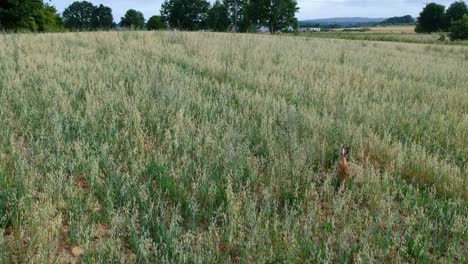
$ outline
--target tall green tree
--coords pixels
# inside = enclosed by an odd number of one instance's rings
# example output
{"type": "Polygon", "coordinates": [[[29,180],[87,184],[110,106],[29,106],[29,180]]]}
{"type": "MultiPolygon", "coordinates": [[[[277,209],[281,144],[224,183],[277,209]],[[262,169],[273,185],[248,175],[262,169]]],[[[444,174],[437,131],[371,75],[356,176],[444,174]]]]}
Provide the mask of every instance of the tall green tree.
{"type": "Polygon", "coordinates": [[[248,21],[250,26],[253,25],[260,25],[267,24],[268,22],[269,13],[270,9],[270,0],[251,0],[245,3],[245,8],[246,18],[248,21]]]}
{"type": "Polygon", "coordinates": [[[159,30],[167,28],[165,26],[165,25],[162,20],[160,16],[153,16],[148,20],[147,25],[147,29],[150,30],[159,30]]]}
{"type": "Polygon", "coordinates": [[[76,1],[66,8],[63,13],[64,23],[66,28],[76,30],[86,30],[93,29],[93,22],[94,12],[98,8],[91,3],[86,1],[76,1]]]}
{"type": "Polygon", "coordinates": [[[63,22],[55,7],[47,4],[44,4],[43,8],[39,11],[35,18],[37,22],[38,29],[36,29],[40,32],[56,32],[63,31],[63,22]]]}
{"type": "Polygon", "coordinates": [[[450,27],[450,26],[453,22],[461,20],[464,16],[464,15],[468,15],[468,8],[464,1],[456,1],[449,6],[446,11],[447,28],[450,27]]]}
{"type": "Polygon", "coordinates": [[[230,25],[232,29],[234,32],[241,31],[243,32],[247,30],[250,24],[250,23],[247,16],[246,15],[246,9],[249,0],[224,0],[223,3],[226,7],[228,11],[230,21],[230,25]]]}
{"type": "Polygon", "coordinates": [[[100,4],[99,6],[94,9],[92,16],[92,27],[96,29],[110,29],[114,27],[114,21],[111,8],[100,4]]]}
{"type": "Polygon", "coordinates": [[[23,1],[11,0],[2,0],[0,3],[0,24],[4,29],[13,30],[23,29],[26,30],[37,30],[37,25],[34,18],[38,11],[42,8],[43,2],[39,0],[27,0],[23,1]]]}
{"type": "Polygon", "coordinates": [[[278,31],[291,27],[297,28],[298,22],[295,16],[296,13],[299,9],[296,0],[252,0],[247,3],[246,8],[246,14],[248,18],[250,25],[255,25],[257,26],[264,25],[268,26],[269,29],[272,34],[278,31]]]}
{"type": "Polygon", "coordinates": [[[278,31],[289,28],[287,27],[297,28],[298,24],[298,20],[295,16],[299,9],[296,0],[270,0],[270,5],[268,9],[268,14],[267,18],[269,29],[272,34],[278,31]]]}
{"type": "Polygon", "coordinates": [[[128,27],[138,29],[143,29],[145,25],[145,21],[143,13],[139,11],[133,9],[129,9],[126,13],[121,19],[120,25],[124,27],[128,27]]]}
{"type": "Polygon", "coordinates": [[[55,31],[61,29],[61,20],[54,7],[44,3],[43,0],[0,0],[0,28],[17,31],[19,30],[42,31],[47,31],[51,30],[55,31]]]}
{"type": "Polygon", "coordinates": [[[415,31],[419,33],[428,33],[440,31],[445,28],[445,6],[435,3],[428,3],[424,8],[417,19],[417,23],[415,31]]]}
{"type": "Polygon", "coordinates": [[[208,1],[204,0],[165,0],[161,8],[161,15],[164,21],[169,24],[169,26],[173,28],[177,28],[183,30],[197,30],[205,28],[206,24],[207,14],[210,5],[208,1]]]}
{"type": "Polygon", "coordinates": [[[207,27],[212,30],[221,32],[226,31],[227,31],[230,25],[230,22],[229,15],[227,7],[218,0],[217,0],[209,10],[207,16],[207,27]]]}

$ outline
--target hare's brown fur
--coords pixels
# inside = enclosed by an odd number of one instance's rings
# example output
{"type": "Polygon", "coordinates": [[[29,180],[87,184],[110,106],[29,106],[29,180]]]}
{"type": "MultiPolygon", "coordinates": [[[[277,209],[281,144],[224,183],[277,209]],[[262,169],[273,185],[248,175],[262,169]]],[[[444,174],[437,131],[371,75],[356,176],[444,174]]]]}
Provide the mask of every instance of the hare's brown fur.
{"type": "Polygon", "coordinates": [[[350,148],[348,147],[341,146],[338,164],[337,169],[338,179],[338,183],[337,188],[340,192],[344,190],[345,186],[345,183],[349,177],[353,178],[356,180],[362,179],[364,172],[362,167],[354,163],[349,160],[350,148]]]}
{"type": "Polygon", "coordinates": [[[342,146],[341,145],[339,161],[337,170],[338,174],[338,188],[340,192],[344,189],[344,186],[345,182],[349,175],[349,161],[348,163],[349,148],[342,146]]]}

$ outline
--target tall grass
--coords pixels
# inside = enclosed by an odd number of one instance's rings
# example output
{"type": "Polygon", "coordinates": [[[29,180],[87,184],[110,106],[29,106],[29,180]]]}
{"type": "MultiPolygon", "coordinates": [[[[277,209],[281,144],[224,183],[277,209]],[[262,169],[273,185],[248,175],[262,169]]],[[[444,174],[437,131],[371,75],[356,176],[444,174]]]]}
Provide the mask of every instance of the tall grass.
{"type": "Polygon", "coordinates": [[[164,262],[379,262],[465,262],[467,238],[468,104],[467,47],[439,46],[269,36],[196,33],[151,32],[0,35],[0,227],[4,234],[0,239],[0,262],[164,262]],[[345,192],[335,194],[335,166],[340,144],[352,145],[352,161],[364,169],[363,175],[349,182],[345,192]],[[78,257],[72,254],[72,247],[80,247],[84,253],[78,257]]]}

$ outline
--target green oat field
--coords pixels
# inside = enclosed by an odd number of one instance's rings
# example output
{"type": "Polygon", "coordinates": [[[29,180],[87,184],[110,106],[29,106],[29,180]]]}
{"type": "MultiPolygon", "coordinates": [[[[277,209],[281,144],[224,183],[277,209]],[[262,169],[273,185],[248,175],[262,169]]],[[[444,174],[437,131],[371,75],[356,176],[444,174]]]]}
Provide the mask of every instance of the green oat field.
{"type": "Polygon", "coordinates": [[[419,44],[241,34],[162,32],[98,32],[92,33],[34,34],[0,34],[0,233],[0,263],[404,263],[467,263],[468,256],[468,46],[419,44]],[[343,193],[335,192],[337,160],[341,143],[351,147],[351,162],[362,169],[350,178],[343,193]]]}

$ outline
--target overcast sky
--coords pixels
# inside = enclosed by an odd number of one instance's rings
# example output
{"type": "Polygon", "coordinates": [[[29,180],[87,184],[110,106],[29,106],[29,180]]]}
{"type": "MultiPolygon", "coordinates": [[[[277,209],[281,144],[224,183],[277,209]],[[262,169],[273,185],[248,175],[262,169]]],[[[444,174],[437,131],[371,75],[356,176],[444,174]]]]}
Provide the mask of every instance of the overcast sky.
{"type": "MultiPolygon", "coordinates": [[[[435,2],[443,4],[447,6],[456,0],[445,0],[439,1],[435,0],[297,0],[301,11],[297,15],[299,19],[309,19],[339,17],[387,17],[407,15],[417,16],[427,2],[435,2]]],[[[158,14],[163,0],[87,0],[97,5],[101,3],[112,8],[115,22],[119,22],[124,13],[129,9],[136,9],[142,11],[147,19],[153,15],[158,14]]],[[[52,4],[61,12],[74,1],[72,0],[51,0],[52,4]]]]}

